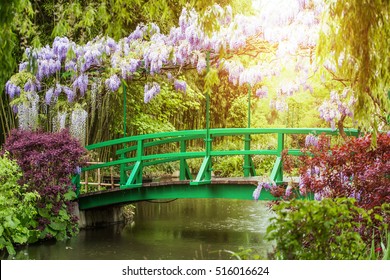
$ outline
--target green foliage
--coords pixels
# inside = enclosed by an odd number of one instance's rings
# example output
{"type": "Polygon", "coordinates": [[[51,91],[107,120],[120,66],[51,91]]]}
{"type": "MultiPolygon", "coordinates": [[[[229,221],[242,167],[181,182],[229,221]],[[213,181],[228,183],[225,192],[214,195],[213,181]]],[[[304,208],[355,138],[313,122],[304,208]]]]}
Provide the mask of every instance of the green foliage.
{"type": "Polygon", "coordinates": [[[334,199],[325,199],[321,201],[310,201],[298,200],[286,201],[274,206],[273,209],[276,213],[275,217],[271,218],[271,223],[267,230],[267,239],[276,241],[276,246],[274,254],[277,259],[311,259],[322,260],[363,259],[365,255],[366,244],[365,244],[357,231],[360,227],[362,222],[369,224],[370,218],[365,210],[356,206],[354,199],[339,198],[334,199]],[[358,221],[355,219],[359,217],[358,221]]]}
{"type": "Polygon", "coordinates": [[[382,259],[383,260],[390,260],[390,234],[389,232],[386,234],[384,234],[381,240],[380,245],[379,247],[376,247],[375,241],[374,237],[372,241],[370,250],[367,256],[367,259],[374,260],[382,259]]]}
{"type": "Polygon", "coordinates": [[[239,177],[243,175],[243,157],[241,156],[232,156],[228,157],[224,157],[218,160],[213,164],[213,168],[214,172],[217,176],[226,177],[239,177]]]}
{"type": "Polygon", "coordinates": [[[8,104],[8,98],[5,94],[4,89],[6,82],[13,73],[17,65],[18,57],[16,54],[20,53],[20,48],[27,45],[27,43],[35,42],[35,29],[30,27],[33,10],[30,1],[26,0],[12,0],[8,1],[3,1],[0,5],[0,58],[0,114],[0,144],[5,137],[5,134],[15,127],[15,120],[10,107],[8,104]]]}
{"type": "Polygon", "coordinates": [[[9,255],[14,255],[15,253],[14,244],[24,244],[36,241],[38,237],[38,231],[33,229],[36,227],[36,223],[35,219],[37,215],[37,211],[35,207],[36,201],[40,196],[35,192],[26,192],[27,186],[18,186],[18,180],[22,177],[22,173],[16,162],[9,159],[7,153],[6,153],[0,157],[0,250],[6,249],[9,255]]]}
{"type": "Polygon", "coordinates": [[[336,69],[328,70],[336,81],[341,82],[343,86],[349,85],[352,89],[357,100],[354,109],[354,118],[362,128],[377,131],[380,125],[386,123],[386,119],[390,112],[390,100],[387,95],[390,88],[390,62],[388,51],[390,32],[390,2],[386,0],[349,0],[333,1],[329,0],[325,26],[321,33],[317,52],[322,62],[330,60],[336,69]]]}

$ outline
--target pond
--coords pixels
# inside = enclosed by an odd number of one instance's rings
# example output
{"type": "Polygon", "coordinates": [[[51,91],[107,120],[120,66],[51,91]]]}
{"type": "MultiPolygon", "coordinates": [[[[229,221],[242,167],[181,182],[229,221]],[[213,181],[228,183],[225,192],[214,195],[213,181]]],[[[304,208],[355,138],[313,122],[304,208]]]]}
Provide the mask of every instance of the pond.
{"type": "Polygon", "coordinates": [[[82,230],[77,236],[63,242],[44,242],[31,245],[19,251],[15,258],[19,259],[60,260],[114,260],[143,259],[154,260],[163,259],[167,260],[174,259],[184,260],[199,259],[236,259],[235,253],[242,253],[247,249],[263,258],[267,258],[267,251],[271,250],[272,244],[264,240],[264,235],[272,213],[264,202],[224,199],[181,199],[168,202],[140,202],[136,204],[134,223],[125,225],[121,224],[101,228],[82,230]]]}

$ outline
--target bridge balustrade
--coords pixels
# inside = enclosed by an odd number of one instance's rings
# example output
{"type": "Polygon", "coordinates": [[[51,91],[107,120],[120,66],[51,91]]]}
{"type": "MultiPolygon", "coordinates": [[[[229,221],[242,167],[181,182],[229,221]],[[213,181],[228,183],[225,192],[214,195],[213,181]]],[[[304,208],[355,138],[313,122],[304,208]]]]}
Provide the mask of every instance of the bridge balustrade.
{"type": "MultiPolygon", "coordinates": [[[[142,174],[145,167],[176,161],[180,162],[180,180],[189,180],[191,185],[202,185],[211,183],[212,165],[212,157],[240,155],[244,156],[244,166],[243,164],[244,177],[256,176],[255,167],[252,160],[252,155],[261,155],[276,156],[276,160],[270,175],[270,180],[278,184],[283,183],[283,168],[282,153],[285,148],[285,139],[286,135],[304,135],[311,134],[318,135],[322,134],[331,135],[339,135],[338,131],[335,131],[328,128],[222,128],[218,129],[209,129],[210,138],[206,139],[207,135],[207,130],[193,130],[168,132],[131,136],[90,145],[85,148],[91,151],[115,145],[120,145],[121,147],[116,153],[117,159],[107,162],[96,162],[81,169],[84,172],[95,170],[99,171],[104,168],[110,168],[112,174],[113,166],[119,166],[120,180],[119,184],[121,189],[141,187],[143,182],[142,174]],[[228,136],[242,136],[244,141],[243,149],[239,150],[213,150],[212,145],[214,138],[228,136]],[[254,135],[264,135],[267,134],[272,134],[276,136],[277,145],[276,149],[251,149],[251,137],[254,135]],[[157,147],[175,142],[179,147],[179,151],[164,153],[144,153],[145,149],[152,147],[157,147]],[[190,169],[186,161],[193,158],[204,158],[196,178],[192,177],[190,169]],[[202,140],[211,142],[205,145],[203,151],[187,151],[187,143],[192,140],[202,140]]],[[[302,155],[301,149],[288,149],[288,154],[296,156],[302,155]]],[[[356,136],[360,133],[355,129],[348,129],[344,132],[349,136],[356,136]]],[[[81,175],[77,175],[73,181],[76,185],[80,186],[81,175]]]]}

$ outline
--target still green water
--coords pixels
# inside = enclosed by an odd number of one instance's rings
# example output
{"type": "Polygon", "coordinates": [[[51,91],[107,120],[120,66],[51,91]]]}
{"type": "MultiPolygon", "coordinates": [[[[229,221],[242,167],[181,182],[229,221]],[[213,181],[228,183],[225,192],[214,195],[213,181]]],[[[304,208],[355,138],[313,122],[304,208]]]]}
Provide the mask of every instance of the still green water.
{"type": "Polygon", "coordinates": [[[115,225],[103,228],[83,230],[75,237],[62,242],[42,243],[31,245],[19,252],[16,258],[23,259],[62,260],[111,260],[146,259],[150,260],[167,259],[177,259],[181,260],[196,259],[236,259],[227,251],[238,252],[248,249],[265,258],[272,245],[263,239],[271,214],[264,202],[216,199],[182,199],[167,203],[140,202],[136,204],[136,211],[134,223],[126,225],[115,225]]]}

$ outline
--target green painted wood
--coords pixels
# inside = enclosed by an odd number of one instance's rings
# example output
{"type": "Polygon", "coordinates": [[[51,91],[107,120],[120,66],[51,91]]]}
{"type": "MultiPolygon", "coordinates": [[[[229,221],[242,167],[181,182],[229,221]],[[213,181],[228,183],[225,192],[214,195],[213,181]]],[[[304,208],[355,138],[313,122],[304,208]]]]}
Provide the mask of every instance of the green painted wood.
{"type": "MultiPolygon", "coordinates": [[[[203,198],[221,198],[230,199],[253,200],[252,196],[255,185],[250,183],[240,184],[232,184],[228,183],[220,184],[215,184],[214,182],[200,186],[196,185],[189,185],[187,181],[182,183],[162,186],[148,186],[124,189],[115,191],[104,191],[91,195],[83,195],[78,198],[79,208],[82,210],[105,206],[123,204],[132,202],[152,200],[203,198]]],[[[262,189],[259,200],[271,201],[278,200],[268,191],[262,189]]],[[[298,195],[296,199],[313,199],[313,195],[311,193],[306,197],[298,195]]]]}
{"type": "MultiPolygon", "coordinates": [[[[164,161],[156,161],[156,164],[161,163],[173,161],[176,161],[182,158],[187,158],[185,159],[204,157],[206,153],[201,151],[199,152],[171,153],[152,155],[143,156],[141,160],[146,161],[158,159],[167,159],[164,161]]],[[[82,168],[82,171],[87,171],[94,170],[100,168],[104,168],[117,165],[133,163],[137,161],[137,160],[136,156],[132,158],[126,158],[114,161],[104,163],[100,164],[96,164],[92,165],[82,168]]],[[[153,164],[149,164],[146,166],[155,165],[153,164]]]]}
{"type": "Polygon", "coordinates": [[[122,81],[123,93],[123,100],[124,98],[123,105],[123,132],[125,138],[127,135],[127,96],[126,85],[124,81],[122,81]]]}
{"type": "Polygon", "coordinates": [[[256,176],[256,171],[254,163],[252,159],[252,157],[248,158],[250,159],[250,167],[251,165],[250,174],[252,176],[256,176]]]}
{"type": "MultiPolygon", "coordinates": [[[[185,180],[187,179],[192,180],[192,175],[188,165],[186,161],[186,158],[181,158],[180,161],[180,168],[179,179],[181,180],[185,180]]],[[[186,153],[186,141],[184,140],[180,140],[180,152],[182,153],[186,153]]]]}
{"type": "MultiPolygon", "coordinates": [[[[198,134],[190,135],[188,136],[172,137],[162,140],[157,140],[150,142],[148,142],[144,143],[144,148],[147,148],[160,145],[178,142],[189,140],[193,140],[205,138],[205,134],[200,133],[198,134]]],[[[137,146],[138,145],[134,145],[129,147],[117,150],[115,155],[118,155],[136,150],[137,146]]]]}
{"type": "MultiPolygon", "coordinates": [[[[219,136],[219,137],[224,136],[240,135],[249,134],[270,134],[274,133],[295,134],[307,134],[311,133],[319,135],[319,134],[324,133],[330,135],[339,135],[338,130],[333,130],[329,128],[219,128],[217,129],[210,129],[210,135],[219,136]]],[[[206,130],[187,130],[183,131],[179,131],[158,133],[132,136],[107,141],[86,146],[86,149],[92,150],[109,146],[121,144],[141,140],[159,139],[169,137],[189,136],[193,136],[197,135],[193,139],[199,138],[199,134],[203,134],[206,135],[206,130]]],[[[360,132],[356,129],[346,129],[345,132],[347,136],[358,136],[360,132]]]]}
{"type": "MultiPolygon", "coordinates": [[[[130,188],[135,189],[142,186],[142,170],[145,166],[149,166],[174,161],[180,161],[180,180],[191,179],[191,174],[186,160],[192,158],[204,158],[200,171],[194,181],[190,182],[190,186],[206,186],[211,183],[212,157],[217,156],[244,155],[244,171],[245,176],[255,176],[255,170],[251,155],[274,155],[278,156],[270,176],[271,179],[278,183],[283,182],[283,165],[281,157],[280,157],[284,147],[284,135],[293,134],[317,134],[338,135],[338,130],[334,131],[328,128],[251,128],[237,128],[213,129],[186,131],[179,131],[158,133],[125,137],[100,143],[89,145],[87,149],[92,150],[113,145],[123,145],[123,148],[118,150],[119,159],[110,162],[88,166],[81,169],[85,171],[114,166],[120,166],[120,180],[121,188],[126,189],[130,188]],[[244,136],[244,150],[216,151],[212,151],[212,144],[213,138],[227,136],[240,136],[244,136]],[[251,136],[257,134],[274,134],[277,136],[278,146],[276,150],[251,150],[250,144],[251,136]],[[180,152],[158,154],[144,155],[145,148],[176,142],[180,143],[180,152]],[[185,144],[189,140],[199,139],[201,138],[205,139],[205,150],[196,152],[187,152],[185,144]],[[127,158],[125,153],[136,151],[136,156],[127,158]],[[126,174],[130,171],[130,177],[126,174]]],[[[350,136],[359,136],[359,131],[355,129],[346,129],[345,133],[350,136]]],[[[287,153],[297,156],[302,155],[302,151],[295,149],[291,149],[287,153]]],[[[80,176],[74,178],[74,183],[80,185],[80,176]]]]}
{"type": "Polygon", "coordinates": [[[140,171],[141,167],[141,161],[137,161],[125,185],[127,187],[131,187],[131,186],[136,184],[140,182],[137,182],[138,175],[140,171]]]}
{"type": "Polygon", "coordinates": [[[88,150],[92,150],[105,147],[132,142],[140,140],[144,140],[157,139],[169,137],[177,137],[185,135],[191,135],[206,134],[206,130],[185,130],[183,131],[163,132],[150,134],[146,134],[134,136],[130,136],[122,138],[106,141],[86,146],[87,151],[88,150]]]}
{"type": "Polygon", "coordinates": [[[211,156],[220,156],[239,155],[278,155],[278,151],[276,150],[247,150],[249,151],[243,150],[233,150],[223,151],[217,150],[219,151],[213,151],[211,152],[211,156]]]}
{"type": "MultiPolygon", "coordinates": [[[[112,192],[105,192],[91,196],[85,196],[79,197],[79,208],[82,210],[111,205],[121,204],[139,201],[162,199],[191,198],[227,198],[234,199],[253,200],[252,194],[255,187],[253,184],[241,185],[217,185],[207,184],[200,186],[184,184],[180,185],[162,186],[148,187],[144,187],[124,189],[120,191],[112,192]]],[[[277,200],[268,192],[262,191],[260,198],[262,200],[277,200]]]]}
{"type": "Polygon", "coordinates": [[[211,177],[206,177],[208,172],[209,172],[209,168],[211,160],[211,156],[205,156],[204,160],[203,161],[198,174],[195,180],[190,183],[192,185],[201,185],[210,183],[211,177]]]}
{"type": "MultiPolygon", "coordinates": [[[[251,154],[245,154],[244,157],[244,164],[243,168],[244,172],[244,177],[254,176],[251,172],[252,167],[251,164],[251,154]]],[[[251,152],[250,149],[251,138],[249,134],[245,134],[244,141],[244,150],[247,152],[251,152]]]]}
{"type": "Polygon", "coordinates": [[[275,179],[275,182],[283,182],[283,168],[282,157],[282,153],[285,147],[284,144],[284,133],[278,133],[278,148],[277,146],[278,153],[278,157],[279,157],[281,161],[278,165],[277,171],[275,179]]]}
{"type": "Polygon", "coordinates": [[[275,182],[277,183],[281,183],[279,175],[280,173],[279,171],[282,165],[282,161],[281,157],[277,157],[277,158],[274,165],[272,172],[271,170],[270,180],[275,182]]]}

